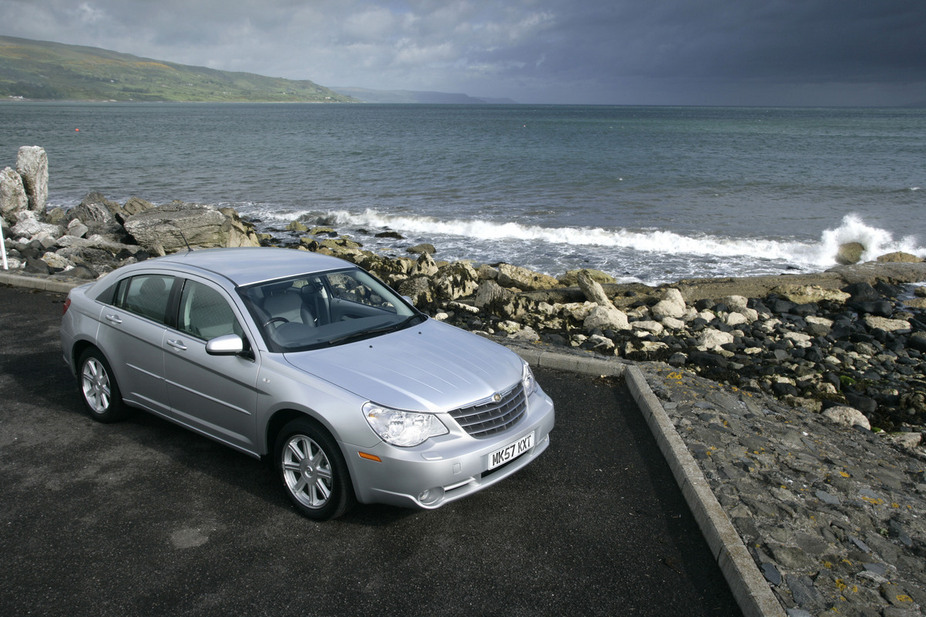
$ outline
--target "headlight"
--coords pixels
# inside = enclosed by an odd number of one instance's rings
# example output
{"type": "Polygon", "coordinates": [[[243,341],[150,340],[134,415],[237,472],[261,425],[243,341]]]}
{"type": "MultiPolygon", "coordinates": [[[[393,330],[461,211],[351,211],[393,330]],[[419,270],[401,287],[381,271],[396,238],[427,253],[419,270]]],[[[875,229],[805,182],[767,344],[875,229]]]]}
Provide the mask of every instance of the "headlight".
{"type": "Polygon", "coordinates": [[[525,395],[529,397],[536,389],[537,385],[532,371],[527,363],[524,363],[522,373],[522,385],[525,391],[525,395]]]}
{"type": "Polygon", "coordinates": [[[409,447],[419,445],[431,437],[446,434],[450,431],[434,414],[416,413],[390,409],[379,406],[373,403],[366,403],[363,407],[364,416],[371,427],[384,441],[393,445],[404,447],[409,447]]]}

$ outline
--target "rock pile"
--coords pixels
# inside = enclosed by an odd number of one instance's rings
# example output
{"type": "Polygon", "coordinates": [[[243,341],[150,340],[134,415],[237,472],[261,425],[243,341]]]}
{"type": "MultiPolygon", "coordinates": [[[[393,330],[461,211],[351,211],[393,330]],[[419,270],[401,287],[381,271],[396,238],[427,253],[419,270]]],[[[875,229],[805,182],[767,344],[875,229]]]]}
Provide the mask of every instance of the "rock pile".
{"type": "Polygon", "coordinates": [[[8,221],[20,211],[43,212],[46,205],[48,185],[48,170],[47,155],[42,148],[34,146],[24,146],[19,149],[16,170],[7,167],[0,171],[0,216],[8,221]]]}
{"type": "Polygon", "coordinates": [[[149,256],[169,253],[188,247],[259,246],[259,239],[253,227],[241,220],[233,209],[218,209],[210,205],[192,204],[177,201],[161,206],[133,197],[124,204],[112,202],[99,193],[90,193],[77,206],[66,211],[58,207],[45,213],[48,177],[47,157],[43,149],[34,147],[20,148],[16,171],[8,167],[0,172],[0,209],[10,268],[38,274],[62,273],[74,278],[93,279],[117,267],[145,259],[149,256]]]}

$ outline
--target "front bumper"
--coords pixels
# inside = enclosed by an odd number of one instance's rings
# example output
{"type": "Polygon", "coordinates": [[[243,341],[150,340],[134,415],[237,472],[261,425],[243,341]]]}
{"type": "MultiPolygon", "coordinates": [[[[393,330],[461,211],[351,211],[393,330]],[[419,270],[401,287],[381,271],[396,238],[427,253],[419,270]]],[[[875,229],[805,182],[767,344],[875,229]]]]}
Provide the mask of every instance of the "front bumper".
{"type": "Polygon", "coordinates": [[[463,434],[428,449],[412,448],[399,448],[383,443],[372,449],[345,448],[357,498],[360,503],[383,503],[397,506],[433,509],[476,492],[494,484],[518,471],[536,459],[550,444],[549,434],[554,426],[555,412],[552,400],[538,387],[528,400],[528,409],[521,421],[506,431],[487,439],[476,439],[463,434]],[[497,450],[522,438],[534,431],[534,446],[518,457],[492,470],[488,470],[490,455],[497,450]],[[369,459],[369,454],[378,457],[378,461],[369,459]]]}

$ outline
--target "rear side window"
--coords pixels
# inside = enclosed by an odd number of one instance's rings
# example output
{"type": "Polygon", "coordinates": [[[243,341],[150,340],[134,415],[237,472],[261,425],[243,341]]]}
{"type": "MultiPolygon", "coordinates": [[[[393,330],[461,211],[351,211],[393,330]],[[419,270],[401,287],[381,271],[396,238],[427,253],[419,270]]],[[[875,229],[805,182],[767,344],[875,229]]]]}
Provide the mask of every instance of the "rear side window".
{"type": "Polygon", "coordinates": [[[125,310],[161,323],[167,323],[168,319],[167,314],[171,290],[175,277],[151,274],[137,276],[121,281],[117,290],[114,304],[125,310]]]}

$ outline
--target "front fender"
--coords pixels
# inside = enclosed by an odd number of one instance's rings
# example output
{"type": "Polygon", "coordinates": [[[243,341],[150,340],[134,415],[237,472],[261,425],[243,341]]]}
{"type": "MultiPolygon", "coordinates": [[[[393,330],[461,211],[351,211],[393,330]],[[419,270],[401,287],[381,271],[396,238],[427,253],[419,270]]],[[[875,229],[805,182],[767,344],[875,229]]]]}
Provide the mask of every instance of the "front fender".
{"type": "Polygon", "coordinates": [[[335,438],[347,460],[350,449],[375,447],[381,441],[363,418],[362,407],[366,400],[331,383],[294,368],[290,364],[274,359],[263,362],[258,378],[257,424],[258,436],[256,443],[263,444],[262,456],[271,452],[277,431],[296,413],[307,416],[317,421],[335,438]]]}

